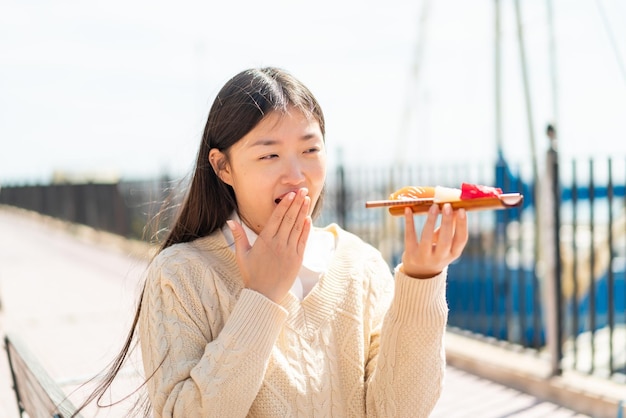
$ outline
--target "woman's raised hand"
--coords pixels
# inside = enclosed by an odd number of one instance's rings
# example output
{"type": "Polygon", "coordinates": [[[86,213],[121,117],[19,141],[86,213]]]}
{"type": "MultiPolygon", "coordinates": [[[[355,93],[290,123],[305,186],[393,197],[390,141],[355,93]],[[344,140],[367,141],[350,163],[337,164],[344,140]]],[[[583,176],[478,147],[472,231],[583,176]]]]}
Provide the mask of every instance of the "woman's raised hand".
{"type": "Polygon", "coordinates": [[[445,204],[440,211],[438,204],[430,207],[419,241],[415,230],[414,215],[410,208],[405,208],[405,250],[402,256],[402,269],[405,274],[412,277],[422,279],[431,278],[442,272],[445,267],[460,256],[468,240],[468,229],[465,209],[453,210],[450,204],[445,204]],[[441,213],[441,224],[437,227],[437,218],[441,213]]]}
{"type": "Polygon", "coordinates": [[[277,303],[284,298],[291,288],[300,269],[302,263],[307,240],[312,226],[312,221],[308,214],[311,202],[306,188],[302,188],[295,192],[290,192],[279,202],[255,243],[251,246],[241,225],[233,221],[227,221],[234,237],[237,262],[243,278],[245,287],[257,291],[277,303]]]}

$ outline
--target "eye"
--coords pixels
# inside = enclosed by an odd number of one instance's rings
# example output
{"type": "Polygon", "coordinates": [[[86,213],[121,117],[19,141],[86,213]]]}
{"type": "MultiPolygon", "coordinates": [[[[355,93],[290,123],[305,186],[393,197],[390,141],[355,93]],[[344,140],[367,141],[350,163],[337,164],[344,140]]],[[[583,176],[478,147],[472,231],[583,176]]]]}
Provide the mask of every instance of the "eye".
{"type": "Polygon", "coordinates": [[[278,158],[278,154],[268,154],[258,158],[261,160],[268,160],[278,158]]]}
{"type": "Polygon", "coordinates": [[[305,153],[306,154],[316,153],[320,151],[320,148],[318,147],[313,147],[306,150],[305,153]]]}

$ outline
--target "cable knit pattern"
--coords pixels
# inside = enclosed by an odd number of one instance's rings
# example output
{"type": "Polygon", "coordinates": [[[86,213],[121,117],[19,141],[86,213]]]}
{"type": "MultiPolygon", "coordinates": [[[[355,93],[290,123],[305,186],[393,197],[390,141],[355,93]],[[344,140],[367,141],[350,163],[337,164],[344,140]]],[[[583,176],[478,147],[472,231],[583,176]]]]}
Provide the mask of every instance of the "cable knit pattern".
{"type": "Polygon", "coordinates": [[[445,273],[426,281],[409,278],[396,269],[395,278],[377,250],[335,225],[326,228],[337,236],[336,251],[327,272],[302,302],[290,293],[280,305],[253,291],[243,288],[234,255],[219,232],[193,242],[175,245],[161,252],[149,266],[139,329],[145,374],[151,376],[147,385],[155,417],[427,417],[440,396],[445,364],[443,337],[447,319],[447,305],[445,299],[445,273]]]}

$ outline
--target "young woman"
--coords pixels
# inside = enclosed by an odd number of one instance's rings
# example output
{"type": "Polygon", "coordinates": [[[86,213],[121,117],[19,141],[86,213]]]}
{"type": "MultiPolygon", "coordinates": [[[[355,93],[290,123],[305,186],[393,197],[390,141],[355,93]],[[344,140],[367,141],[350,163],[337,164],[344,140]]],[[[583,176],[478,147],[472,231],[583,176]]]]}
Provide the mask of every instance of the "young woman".
{"type": "Polygon", "coordinates": [[[418,240],[411,210],[405,212],[406,229],[402,262],[393,272],[376,249],[334,224],[319,229],[311,224],[321,206],[326,170],[325,130],[323,112],[311,92],[290,74],[275,67],[245,70],[229,80],[216,97],[208,117],[190,187],[171,231],[148,268],[142,299],[137,311],[138,333],[152,413],[154,417],[427,417],[440,397],[445,366],[443,338],[447,319],[445,287],[447,265],[459,256],[467,243],[467,222],[464,210],[453,211],[449,205],[431,207],[418,240]]]}

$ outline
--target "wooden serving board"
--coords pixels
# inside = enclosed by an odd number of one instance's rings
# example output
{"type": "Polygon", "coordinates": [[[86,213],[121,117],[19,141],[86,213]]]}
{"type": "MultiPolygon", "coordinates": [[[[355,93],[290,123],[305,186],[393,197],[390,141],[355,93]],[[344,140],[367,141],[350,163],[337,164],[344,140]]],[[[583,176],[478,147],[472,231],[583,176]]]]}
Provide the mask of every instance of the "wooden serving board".
{"type": "Polygon", "coordinates": [[[388,207],[390,214],[397,216],[403,215],[405,207],[410,207],[415,214],[425,214],[434,203],[437,203],[441,208],[445,203],[449,203],[453,209],[464,209],[473,211],[480,210],[494,210],[511,208],[520,206],[523,201],[523,196],[519,193],[506,193],[498,196],[454,201],[450,202],[436,202],[431,198],[396,200],[386,200],[370,201],[366,202],[366,208],[388,207]]]}

